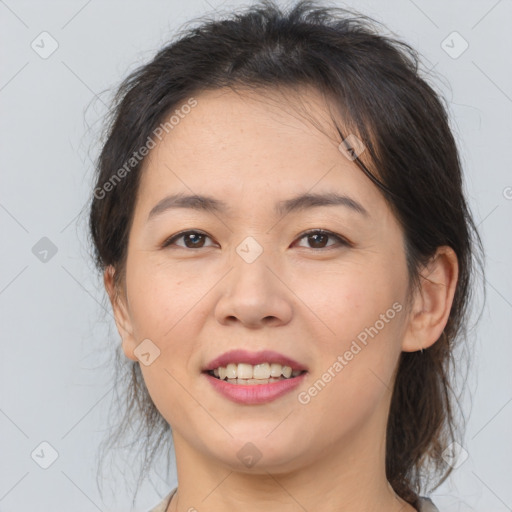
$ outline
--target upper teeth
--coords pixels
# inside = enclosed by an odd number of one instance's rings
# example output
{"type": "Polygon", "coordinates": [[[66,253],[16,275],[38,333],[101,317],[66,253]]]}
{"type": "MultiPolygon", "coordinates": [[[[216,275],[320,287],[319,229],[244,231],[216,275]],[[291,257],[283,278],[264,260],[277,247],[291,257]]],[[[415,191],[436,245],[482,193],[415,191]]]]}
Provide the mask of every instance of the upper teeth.
{"type": "Polygon", "coordinates": [[[231,379],[239,378],[242,379],[268,379],[272,377],[278,378],[282,375],[286,378],[299,375],[301,372],[300,370],[292,371],[291,367],[275,363],[263,363],[255,365],[240,363],[238,364],[232,363],[224,367],[219,367],[213,370],[214,375],[222,380],[226,378],[231,379]]]}

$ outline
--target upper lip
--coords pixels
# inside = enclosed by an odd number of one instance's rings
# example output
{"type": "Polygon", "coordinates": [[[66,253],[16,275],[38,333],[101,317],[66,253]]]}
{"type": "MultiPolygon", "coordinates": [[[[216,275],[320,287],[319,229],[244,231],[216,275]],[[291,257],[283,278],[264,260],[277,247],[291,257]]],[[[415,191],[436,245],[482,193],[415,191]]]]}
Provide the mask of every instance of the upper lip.
{"type": "Polygon", "coordinates": [[[265,363],[275,363],[291,367],[293,371],[303,371],[308,369],[303,365],[289,357],[271,350],[267,350],[256,352],[252,352],[245,350],[231,350],[217,357],[211,361],[205,366],[204,371],[210,371],[220,367],[225,367],[231,363],[237,364],[242,363],[254,365],[265,363]]]}

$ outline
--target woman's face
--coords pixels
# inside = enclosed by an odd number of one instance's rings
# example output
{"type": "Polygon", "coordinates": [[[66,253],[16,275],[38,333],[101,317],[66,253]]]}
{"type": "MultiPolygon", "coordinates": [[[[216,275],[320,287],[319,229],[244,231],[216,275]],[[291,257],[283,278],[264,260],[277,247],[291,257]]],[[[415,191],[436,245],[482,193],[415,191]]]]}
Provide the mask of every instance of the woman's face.
{"type": "MultiPolygon", "coordinates": [[[[315,120],[322,119],[323,133],[282,100],[279,107],[254,93],[236,94],[226,89],[197,95],[197,106],[185,110],[146,159],[129,238],[123,306],[116,314],[126,356],[139,361],[151,398],[172,429],[177,450],[193,450],[197,455],[243,471],[250,467],[248,456],[257,462],[253,470],[289,471],[332,456],[382,452],[394,371],[405,340],[407,323],[406,298],[408,283],[402,231],[378,189],[340,149],[319,95],[310,92],[306,99],[315,120]],[[233,349],[250,352],[273,351],[279,354],[256,356],[257,376],[265,375],[266,365],[289,357],[307,372],[283,384],[243,385],[225,382],[219,392],[220,381],[205,372],[210,362],[233,349]],[[173,207],[168,197],[177,194],[209,197],[218,202],[219,207],[173,207]],[[305,194],[338,196],[348,198],[330,206],[321,200],[292,201],[305,194]],[[172,236],[185,231],[191,232],[163,246],[172,236]],[[272,388],[277,387],[282,391],[273,397],[272,388]]],[[[241,355],[231,357],[231,364],[243,363],[241,355]]]]}

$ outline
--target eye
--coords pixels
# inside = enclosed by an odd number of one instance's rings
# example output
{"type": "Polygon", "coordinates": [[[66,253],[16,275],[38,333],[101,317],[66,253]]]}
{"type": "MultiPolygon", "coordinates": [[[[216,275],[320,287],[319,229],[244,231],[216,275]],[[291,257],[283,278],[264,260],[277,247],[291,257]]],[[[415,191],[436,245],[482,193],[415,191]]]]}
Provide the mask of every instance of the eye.
{"type": "Polygon", "coordinates": [[[174,242],[180,239],[184,239],[184,245],[178,245],[177,243],[178,247],[182,247],[190,249],[199,249],[204,247],[204,238],[211,238],[207,235],[199,231],[190,230],[188,231],[182,232],[172,236],[163,243],[162,248],[164,248],[174,244],[174,242]]]}
{"type": "Polygon", "coordinates": [[[299,239],[300,240],[306,238],[308,242],[313,244],[313,249],[321,249],[327,247],[331,247],[337,244],[332,244],[326,247],[325,242],[330,238],[335,239],[338,243],[338,245],[345,246],[350,246],[351,244],[346,240],[342,237],[336,234],[325,230],[317,229],[315,230],[311,230],[303,234],[299,239]]]}
{"type": "MultiPolygon", "coordinates": [[[[173,245],[189,249],[200,249],[205,247],[204,242],[205,238],[211,238],[203,232],[192,230],[185,231],[172,236],[163,243],[162,248],[163,248],[173,245]],[[176,240],[184,239],[184,245],[179,244],[175,244],[176,240]]],[[[350,246],[351,244],[341,236],[326,230],[317,229],[315,230],[311,230],[301,235],[300,240],[307,238],[308,242],[314,244],[311,248],[315,250],[322,249],[326,247],[330,247],[337,244],[325,245],[325,244],[329,238],[335,239],[340,246],[350,246]]]]}

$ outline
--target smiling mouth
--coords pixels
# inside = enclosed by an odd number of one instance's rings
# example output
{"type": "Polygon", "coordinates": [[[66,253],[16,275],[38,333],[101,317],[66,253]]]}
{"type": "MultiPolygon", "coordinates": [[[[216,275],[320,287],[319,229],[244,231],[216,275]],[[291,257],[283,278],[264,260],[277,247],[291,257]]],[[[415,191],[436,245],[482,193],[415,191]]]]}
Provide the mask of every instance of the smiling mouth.
{"type": "Polygon", "coordinates": [[[260,385],[292,379],[306,372],[306,370],[292,370],[291,366],[286,366],[276,363],[263,363],[254,365],[243,363],[233,363],[223,366],[204,372],[218,380],[222,380],[231,384],[244,385],[260,385]]]}

